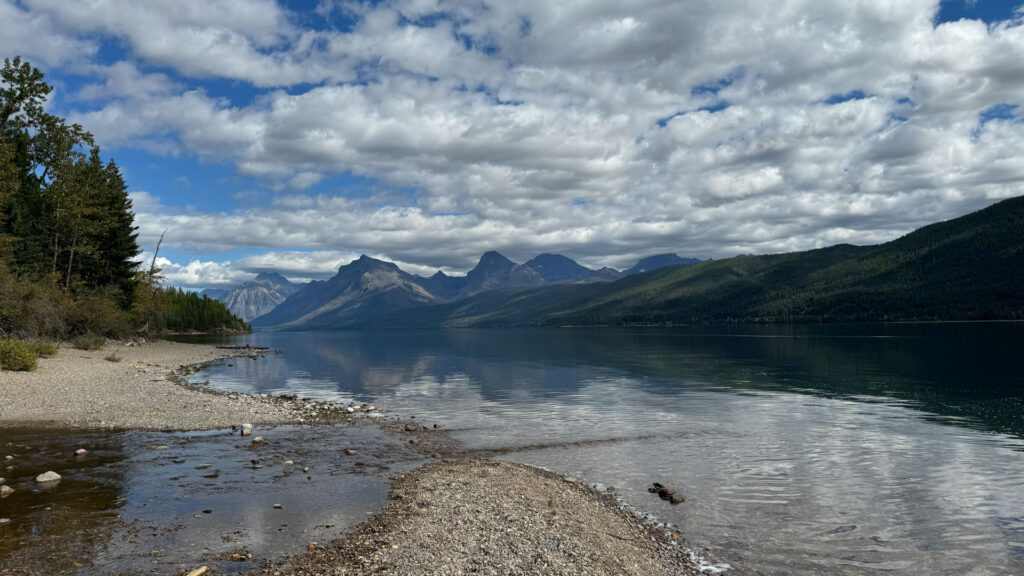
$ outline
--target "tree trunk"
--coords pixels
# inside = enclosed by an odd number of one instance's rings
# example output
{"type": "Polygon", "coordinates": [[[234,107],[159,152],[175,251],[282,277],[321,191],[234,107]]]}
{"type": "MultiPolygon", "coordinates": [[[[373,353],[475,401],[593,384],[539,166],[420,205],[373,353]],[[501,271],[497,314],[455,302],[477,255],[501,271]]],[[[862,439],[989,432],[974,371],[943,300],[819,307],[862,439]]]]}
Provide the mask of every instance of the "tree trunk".
{"type": "Polygon", "coordinates": [[[53,252],[54,252],[51,271],[52,273],[56,273],[56,269],[58,256],[60,251],[59,248],[59,233],[55,234],[53,244],[53,252]]]}
{"type": "Polygon", "coordinates": [[[65,281],[65,289],[69,288],[72,270],[72,266],[75,253],[74,243],[70,251],[70,255],[69,260],[67,274],[65,281]]]}

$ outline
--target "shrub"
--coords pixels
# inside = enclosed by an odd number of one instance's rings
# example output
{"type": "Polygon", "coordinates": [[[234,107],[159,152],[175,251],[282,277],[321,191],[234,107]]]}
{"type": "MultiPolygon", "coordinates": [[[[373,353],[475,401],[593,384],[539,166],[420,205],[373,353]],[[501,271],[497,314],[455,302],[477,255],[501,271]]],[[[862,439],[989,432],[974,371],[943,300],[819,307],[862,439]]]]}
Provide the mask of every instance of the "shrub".
{"type": "Polygon", "coordinates": [[[37,357],[30,344],[18,340],[8,339],[0,339],[0,369],[4,370],[21,371],[28,371],[35,370],[37,363],[37,357]]]}
{"type": "Polygon", "coordinates": [[[118,356],[116,351],[113,352],[104,357],[105,360],[111,362],[120,362],[122,358],[118,356]]]}
{"type": "Polygon", "coordinates": [[[71,341],[72,346],[81,350],[98,350],[102,349],[106,341],[105,337],[90,332],[74,337],[71,341]]]}
{"type": "Polygon", "coordinates": [[[38,357],[51,357],[57,354],[57,348],[53,343],[38,341],[30,341],[26,343],[38,357]]]}

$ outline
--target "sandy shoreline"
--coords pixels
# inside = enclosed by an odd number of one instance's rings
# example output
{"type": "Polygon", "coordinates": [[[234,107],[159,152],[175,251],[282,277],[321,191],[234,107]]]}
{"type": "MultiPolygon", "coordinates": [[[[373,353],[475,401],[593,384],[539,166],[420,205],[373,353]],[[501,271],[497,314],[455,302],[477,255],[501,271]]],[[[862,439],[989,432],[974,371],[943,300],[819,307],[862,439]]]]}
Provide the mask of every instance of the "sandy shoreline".
{"type": "Polygon", "coordinates": [[[506,462],[479,460],[430,463],[393,479],[389,505],[351,535],[281,563],[267,562],[257,575],[318,576],[360,574],[432,575],[480,574],[607,575],[668,576],[699,574],[686,549],[679,545],[677,533],[656,529],[620,507],[612,494],[601,493],[575,479],[566,479],[538,468],[506,462]]]}
{"type": "Polygon", "coordinates": [[[209,346],[163,341],[157,341],[129,347],[109,342],[101,351],[82,351],[63,345],[55,357],[40,359],[37,370],[30,372],[0,372],[0,427],[43,427],[194,430],[223,428],[244,423],[261,424],[282,424],[300,422],[301,414],[272,400],[239,395],[234,400],[227,395],[180,385],[175,382],[175,372],[185,367],[227,358],[252,354],[244,350],[224,350],[209,346]],[[115,363],[104,359],[113,352],[120,360],[115,363]]]}
{"type": "MultiPolygon", "coordinates": [[[[350,534],[298,556],[266,561],[256,574],[272,575],[383,574],[628,574],[659,575],[699,573],[677,536],[649,525],[621,507],[613,496],[536,468],[510,463],[464,458],[471,455],[451,444],[446,433],[419,424],[381,418],[380,427],[423,453],[448,460],[428,464],[393,479],[388,506],[350,534]]],[[[178,375],[196,365],[253,352],[171,342],[152,342],[135,348],[110,344],[102,351],[81,351],[63,347],[55,358],[41,359],[37,371],[0,373],[0,427],[162,430],[192,430],[224,428],[245,422],[258,425],[355,422],[345,410],[299,400],[223,394],[184,384],[178,375]],[[104,360],[115,348],[120,362],[104,360]]],[[[10,574],[44,574],[47,570],[28,569],[10,574]]]]}

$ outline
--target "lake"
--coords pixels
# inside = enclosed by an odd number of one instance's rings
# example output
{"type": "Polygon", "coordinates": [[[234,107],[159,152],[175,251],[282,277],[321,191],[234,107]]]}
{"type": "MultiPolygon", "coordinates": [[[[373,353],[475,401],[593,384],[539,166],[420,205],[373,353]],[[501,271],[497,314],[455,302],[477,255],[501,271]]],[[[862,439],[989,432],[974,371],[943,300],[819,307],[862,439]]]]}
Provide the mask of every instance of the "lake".
{"type": "Polygon", "coordinates": [[[398,415],[440,423],[471,449],[491,450],[500,458],[538,465],[613,487],[626,502],[680,528],[688,543],[742,574],[1024,574],[1024,323],[795,326],[718,326],[689,328],[465,330],[419,332],[260,333],[229,338],[230,342],[269,346],[283,351],[258,362],[221,362],[192,376],[220,389],[252,393],[289,392],[314,398],[372,403],[398,415]],[[654,481],[681,489],[687,502],[673,507],[645,490],[654,481]]]}

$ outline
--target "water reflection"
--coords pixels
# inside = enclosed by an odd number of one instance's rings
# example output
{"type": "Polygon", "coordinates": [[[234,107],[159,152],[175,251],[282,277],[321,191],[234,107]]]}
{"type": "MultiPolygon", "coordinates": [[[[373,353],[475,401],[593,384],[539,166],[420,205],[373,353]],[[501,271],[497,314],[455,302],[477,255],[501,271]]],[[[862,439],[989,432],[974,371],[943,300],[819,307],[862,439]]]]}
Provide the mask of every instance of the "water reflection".
{"type": "Polygon", "coordinates": [[[951,423],[1024,436],[1024,364],[1016,360],[1024,344],[1024,323],[954,324],[723,326],[680,329],[524,330],[462,330],[409,333],[368,332],[305,333],[258,333],[230,339],[286,350],[272,362],[239,362],[214,371],[218,385],[263,391],[302,390],[324,399],[343,393],[370,401],[412,381],[429,377],[441,383],[450,378],[468,378],[486,400],[499,400],[510,393],[547,397],[572,393],[589,380],[625,376],[644,383],[649,393],[671,395],[681,387],[722,388],[736,390],[779,390],[873,401],[873,397],[900,400],[951,423]]]}
{"type": "Polygon", "coordinates": [[[184,433],[138,432],[80,432],[0,429],[0,454],[14,457],[5,461],[2,473],[15,492],[0,501],[0,517],[12,519],[11,524],[0,526],[0,572],[51,574],[176,573],[202,563],[217,567],[219,574],[247,573],[261,559],[301,552],[310,541],[328,542],[385,504],[388,474],[419,465],[423,458],[401,442],[372,426],[336,427],[279,427],[258,429],[266,441],[258,446],[228,430],[184,433]],[[42,491],[33,478],[45,470],[55,470],[64,478],[56,485],[42,491]],[[251,551],[255,558],[240,562],[226,559],[237,550],[251,551]],[[341,450],[350,447],[359,449],[359,459],[342,456],[341,450]],[[89,452],[77,458],[73,452],[83,446],[89,452]]]}
{"type": "Polygon", "coordinates": [[[441,421],[469,446],[499,452],[500,457],[542,465],[617,487],[626,500],[682,527],[689,540],[756,574],[862,574],[883,570],[914,574],[1024,574],[1024,451],[1024,369],[1014,356],[1024,345],[1024,327],[1015,324],[963,325],[720,327],[671,330],[572,330],[454,331],[408,334],[373,333],[255,334],[242,339],[285,351],[264,361],[221,364],[200,375],[221,388],[266,392],[286,390],[320,398],[355,399],[385,406],[392,411],[441,421]],[[689,502],[672,508],[645,492],[652,480],[681,486],[689,502]]]}

